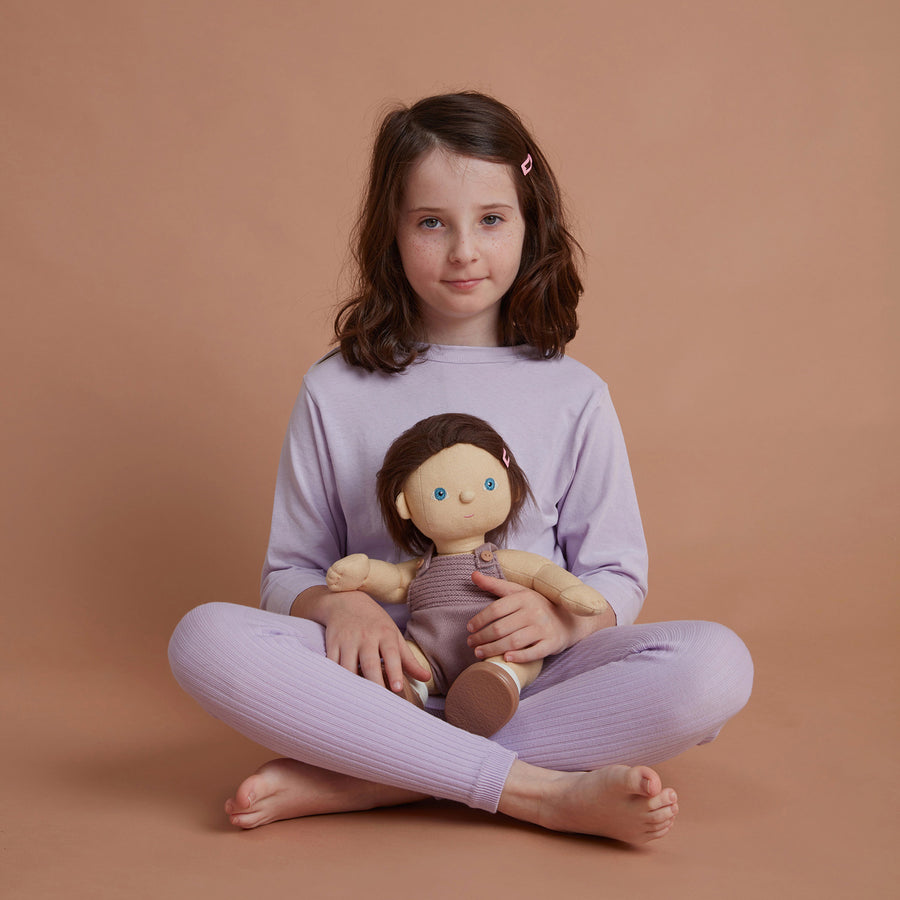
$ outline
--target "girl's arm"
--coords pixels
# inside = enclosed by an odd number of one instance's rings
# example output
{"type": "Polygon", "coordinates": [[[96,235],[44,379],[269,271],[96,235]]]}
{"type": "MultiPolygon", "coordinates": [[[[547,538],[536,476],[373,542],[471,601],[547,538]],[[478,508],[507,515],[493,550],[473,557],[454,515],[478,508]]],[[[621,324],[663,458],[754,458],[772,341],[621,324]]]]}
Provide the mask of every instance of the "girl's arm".
{"type": "Polygon", "coordinates": [[[421,564],[421,559],[412,559],[396,564],[370,558],[364,554],[358,553],[343,558],[331,566],[326,574],[326,585],[333,592],[362,591],[380,602],[398,604],[406,602],[408,588],[421,564]]]}
{"type": "Polygon", "coordinates": [[[341,504],[331,458],[331,451],[321,413],[309,391],[306,378],[292,411],[281,453],[275,491],[270,536],[262,574],[261,607],[273,612],[299,615],[295,598],[316,586],[324,588],[324,573],[330,564],[348,553],[342,518],[341,504]]]}
{"type": "MultiPolygon", "coordinates": [[[[602,386],[582,416],[567,464],[571,467],[571,477],[557,503],[556,536],[565,560],[561,565],[601,593],[615,612],[616,623],[620,625],[632,624],[639,614],[647,587],[647,550],[626,449],[618,419],[606,386],[602,386]]],[[[597,623],[597,617],[592,617],[588,622],[597,623]]]]}
{"type": "Polygon", "coordinates": [[[575,615],[560,606],[552,605],[541,593],[509,581],[492,579],[480,573],[472,575],[478,586],[499,598],[469,620],[469,644],[481,658],[502,655],[508,662],[527,662],[560,652],[596,631],[635,621],[646,591],[646,548],[625,446],[619,423],[605,385],[593,376],[592,395],[572,430],[550,456],[554,461],[556,475],[570,474],[554,500],[557,516],[555,535],[567,568],[606,600],[605,611],[592,616],[575,615]]]}
{"type": "Polygon", "coordinates": [[[496,552],[497,560],[506,578],[526,588],[536,591],[555,604],[576,615],[583,616],[599,615],[609,608],[605,599],[599,592],[556,564],[536,554],[520,550],[501,549],[496,552]]]}
{"type": "Polygon", "coordinates": [[[270,539],[263,572],[261,605],[266,610],[308,619],[323,626],[327,657],[352,673],[361,672],[365,678],[379,684],[387,684],[393,690],[402,690],[404,672],[423,681],[431,674],[416,660],[387,610],[362,591],[332,592],[324,582],[327,566],[347,553],[347,518],[367,521],[376,514],[360,501],[358,506],[346,508],[337,485],[344,484],[350,497],[366,497],[361,487],[374,482],[375,462],[371,472],[357,462],[349,471],[359,482],[360,490],[354,490],[348,480],[346,464],[338,475],[324,417],[309,390],[308,375],[294,408],[283,447],[277,480],[270,539]]]}

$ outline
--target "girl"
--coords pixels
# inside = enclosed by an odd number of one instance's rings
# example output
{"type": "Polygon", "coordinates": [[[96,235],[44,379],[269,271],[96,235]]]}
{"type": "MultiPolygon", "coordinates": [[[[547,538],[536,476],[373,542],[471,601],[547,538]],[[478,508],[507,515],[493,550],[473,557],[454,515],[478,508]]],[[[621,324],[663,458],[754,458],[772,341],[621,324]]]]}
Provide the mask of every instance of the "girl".
{"type": "Polygon", "coordinates": [[[260,610],[231,604],[206,604],[184,617],[170,643],[170,661],[177,680],[213,715],[281,755],[245,780],[225,806],[233,824],[247,829],[283,818],[394,805],[434,795],[553,828],[641,843],[666,835],[678,811],[677,797],[650,766],[711,738],[748,700],[753,670],[746,648],[730,630],[704,621],[634,626],[646,589],[646,550],[622,435],[604,382],[563,353],[576,328],[576,307],[582,288],[555,178],[534,140],[511,109],[479,93],[436,96],[386,115],[377,136],[355,244],[359,273],[355,295],[339,310],[335,325],[340,349],[309,370],[293,412],[281,457],[260,610]],[[516,547],[548,557],[600,592],[609,604],[603,615],[576,618],[531,590],[475,572],[473,582],[498,598],[468,622],[469,642],[478,658],[501,656],[510,663],[545,661],[540,676],[523,691],[517,715],[488,740],[443,722],[440,709],[419,710],[398,696],[406,675],[423,681],[428,675],[402,638],[406,607],[383,607],[361,591],[332,594],[324,584],[324,571],[351,552],[397,561],[370,488],[389,443],[415,421],[446,410],[489,418],[527,471],[535,498],[509,538],[516,547]]]}

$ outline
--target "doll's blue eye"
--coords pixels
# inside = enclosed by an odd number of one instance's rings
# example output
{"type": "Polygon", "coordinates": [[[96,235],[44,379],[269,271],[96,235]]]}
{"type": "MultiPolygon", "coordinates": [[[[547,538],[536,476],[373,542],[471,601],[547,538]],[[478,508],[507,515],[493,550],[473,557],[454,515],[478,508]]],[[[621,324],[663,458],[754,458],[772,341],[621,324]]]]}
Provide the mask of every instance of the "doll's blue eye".
{"type": "Polygon", "coordinates": [[[496,485],[495,479],[491,478],[487,478],[484,483],[484,488],[488,491],[492,491],[495,489],[496,485]]]}
{"type": "Polygon", "coordinates": [[[447,494],[446,489],[439,487],[434,490],[433,495],[437,501],[442,501],[446,498],[447,494]]]}

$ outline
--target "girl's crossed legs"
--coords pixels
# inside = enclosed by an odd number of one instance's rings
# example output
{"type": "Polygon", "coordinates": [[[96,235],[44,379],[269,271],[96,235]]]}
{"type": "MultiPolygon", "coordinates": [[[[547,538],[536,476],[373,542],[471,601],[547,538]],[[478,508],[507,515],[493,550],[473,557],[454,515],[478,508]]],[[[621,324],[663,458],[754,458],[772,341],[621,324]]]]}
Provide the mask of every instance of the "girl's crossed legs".
{"type": "Polygon", "coordinates": [[[323,629],[317,623],[232,604],[213,603],[196,608],[181,621],[170,643],[170,661],[178,682],[210,713],[253,740],[283,755],[243,782],[227,807],[234,823],[246,828],[293,816],[395,805],[435,795],[477,808],[501,812],[554,829],[600,834],[637,843],[663,836],[674,820],[678,804],[673,790],[664,789],[657,774],[646,767],[710,738],[747,701],[753,669],[743,644],[727,629],[707,623],[689,622],[605,629],[546,662],[540,678],[524,693],[517,716],[490,740],[461,731],[325,659],[323,629]]]}

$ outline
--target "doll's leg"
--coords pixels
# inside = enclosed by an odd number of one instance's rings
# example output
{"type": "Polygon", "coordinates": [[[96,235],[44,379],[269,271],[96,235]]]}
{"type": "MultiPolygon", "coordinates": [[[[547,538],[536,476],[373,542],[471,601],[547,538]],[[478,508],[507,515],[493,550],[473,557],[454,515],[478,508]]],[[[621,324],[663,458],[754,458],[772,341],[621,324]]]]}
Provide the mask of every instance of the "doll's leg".
{"type": "Polygon", "coordinates": [[[451,724],[466,731],[488,737],[494,734],[514,717],[518,708],[521,691],[534,682],[541,670],[543,664],[540,660],[529,663],[507,663],[499,655],[476,663],[463,670],[447,691],[445,707],[445,719],[451,724]]]}
{"type": "Polygon", "coordinates": [[[529,663],[510,663],[503,660],[502,656],[487,658],[485,661],[501,667],[511,672],[515,677],[518,685],[520,693],[528,687],[534,682],[541,672],[543,667],[543,661],[540,660],[529,663]]]}
{"type": "Polygon", "coordinates": [[[170,643],[169,654],[174,676],[204,709],[249,738],[285,757],[382,785],[458,801],[494,812],[515,754],[483,738],[461,732],[379,686],[341,668],[325,657],[323,629],[315,623],[234,604],[212,603],[193,610],[179,624],[170,643]]]}
{"type": "Polygon", "coordinates": [[[723,724],[746,704],[752,684],[753,668],[749,653],[738,637],[727,628],[709,622],[670,622],[604,629],[557,656],[546,659],[542,674],[522,696],[518,713],[493,739],[518,753],[521,759],[539,766],[568,771],[594,769],[613,763],[652,765],[714,738],[723,724]]]}

